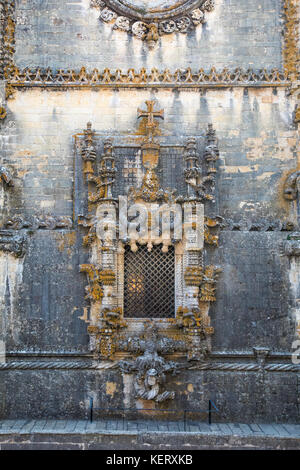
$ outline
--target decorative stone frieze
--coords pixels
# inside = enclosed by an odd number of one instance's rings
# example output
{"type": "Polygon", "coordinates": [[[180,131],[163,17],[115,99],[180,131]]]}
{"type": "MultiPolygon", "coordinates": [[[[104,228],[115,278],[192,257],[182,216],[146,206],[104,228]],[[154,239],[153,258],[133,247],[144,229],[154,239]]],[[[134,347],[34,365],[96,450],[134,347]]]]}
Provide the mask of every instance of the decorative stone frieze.
{"type": "Polygon", "coordinates": [[[106,23],[113,23],[113,30],[120,30],[146,42],[150,48],[154,47],[160,36],[176,32],[181,33],[187,33],[206,21],[206,13],[212,11],[215,5],[214,0],[182,0],[176,3],[170,1],[170,0],[158,2],[154,5],[149,2],[144,3],[144,7],[141,3],[134,0],[127,1],[117,0],[91,0],[91,7],[95,7],[100,9],[100,13],[99,20],[106,23]]]}
{"type": "Polygon", "coordinates": [[[73,226],[73,222],[71,218],[67,216],[59,216],[48,214],[42,214],[34,216],[26,217],[19,215],[15,215],[9,218],[4,221],[4,227],[14,230],[18,230],[27,229],[31,230],[44,229],[52,230],[59,229],[71,228],[73,226]]]}
{"type": "Polygon", "coordinates": [[[60,69],[56,71],[49,68],[45,69],[41,68],[19,70],[15,65],[10,75],[8,85],[10,92],[15,89],[36,87],[49,89],[62,87],[67,88],[119,88],[194,88],[234,87],[238,86],[251,87],[273,87],[290,87],[289,74],[276,68],[270,70],[264,69],[256,70],[250,69],[246,70],[239,68],[232,70],[227,69],[217,70],[214,66],[209,70],[178,69],[172,72],[168,69],[160,70],[153,68],[148,71],[144,68],[139,71],[132,68],[127,71],[106,69],[102,71],[95,69],[88,72],[84,66],[78,71],[60,69]]]}

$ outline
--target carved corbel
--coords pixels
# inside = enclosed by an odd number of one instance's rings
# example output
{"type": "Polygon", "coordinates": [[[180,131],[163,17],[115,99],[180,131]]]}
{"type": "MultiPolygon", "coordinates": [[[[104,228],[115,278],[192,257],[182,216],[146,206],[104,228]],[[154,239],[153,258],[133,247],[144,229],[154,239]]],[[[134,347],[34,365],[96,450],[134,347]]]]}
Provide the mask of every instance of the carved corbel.
{"type": "Polygon", "coordinates": [[[283,244],[283,251],[285,255],[291,257],[295,257],[300,256],[300,233],[296,233],[289,235],[287,239],[283,244]]]}
{"type": "Polygon", "coordinates": [[[6,230],[0,230],[0,250],[3,251],[8,252],[19,258],[24,256],[26,251],[27,240],[27,236],[23,233],[16,233],[12,231],[6,230]]]}

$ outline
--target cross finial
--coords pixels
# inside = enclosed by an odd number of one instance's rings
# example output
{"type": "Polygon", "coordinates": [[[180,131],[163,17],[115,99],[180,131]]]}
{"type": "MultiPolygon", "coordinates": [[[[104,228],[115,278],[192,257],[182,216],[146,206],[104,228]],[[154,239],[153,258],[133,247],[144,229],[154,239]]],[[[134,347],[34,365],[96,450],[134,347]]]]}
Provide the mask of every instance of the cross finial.
{"type": "Polygon", "coordinates": [[[155,129],[156,125],[156,121],[153,119],[158,118],[164,119],[164,110],[154,111],[155,102],[154,100],[150,100],[145,102],[147,106],[147,110],[142,110],[138,108],[138,118],[142,117],[146,117],[147,118],[147,122],[146,126],[148,133],[149,134],[153,134],[153,130],[155,129]]]}

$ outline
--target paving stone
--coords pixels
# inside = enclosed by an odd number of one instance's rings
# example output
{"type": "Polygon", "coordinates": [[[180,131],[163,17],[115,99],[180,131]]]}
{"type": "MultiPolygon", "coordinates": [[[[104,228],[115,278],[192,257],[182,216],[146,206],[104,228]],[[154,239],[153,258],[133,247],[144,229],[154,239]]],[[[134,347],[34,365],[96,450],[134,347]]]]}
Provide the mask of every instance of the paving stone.
{"type": "Polygon", "coordinates": [[[74,430],[74,432],[84,432],[87,426],[87,421],[78,421],[74,430]]]}
{"type": "Polygon", "coordinates": [[[200,430],[199,426],[198,426],[194,424],[188,426],[188,431],[191,432],[199,432],[200,430]]]}
{"type": "Polygon", "coordinates": [[[289,437],[290,435],[290,434],[284,426],[280,424],[276,423],[277,424],[273,424],[274,427],[277,431],[278,429],[278,435],[282,436],[283,437],[289,437]]]}
{"type": "Polygon", "coordinates": [[[220,433],[220,429],[217,423],[213,423],[209,425],[210,431],[211,432],[216,433],[220,433]]]}
{"type": "Polygon", "coordinates": [[[57,430],[62,430],[64,429],[66,425],[66,421],[64,420],[58,420],[55,425],[54,429],[57,430]]]}
{"type": "MultiPolygon", "coordinates": [[[[64,432],[66,433],[70,433],[74,432],[75,426],[76,428],[77,421],[75,420],[68,420],[65,427],[64,432]]],[[[45,427],[44,430],[45,432],[45,427]]]]}
{"type": "Polygon", "coordinates": [[[159,424],[158,426],[158,430],[161,431],[169,431],[168,425],[166,424],[159,424]]]}
{"type": "Polygon", "coordinates": [[[200,432],[210,433],[211,431],[210,426],[208,424],[204,423],[199,423],[199,426],[198,424],[200,432]]]}
{"type": "Polygon", "coordinates": [[[250,429],[251,427],[252,432],[257,433],[261,433],[262,431],[260,427],[256,424],[249,424],[250,429]]]}
{"type": "Polygon", "coordinates": [[[242,431],[241,430],[240,426],[238,424],[232,423],[228,423],[228,425],[232,431],[233,435],[234,434],[240,435],[242,431]]]}
{"type": "Polygon", "coordinates": [[[30,420],[30,421],[25,423],[21,428],[19,432],[22,433],[30,433],[35,424],[35,421],[34,420],[30,420]]]}
{"type": "Polygon", "coordinates": [[[249,435],[253,434],[253,432],[249,425],[247,424],[242,423],[240,424],[239,422],[239,426],[243,435],[249,435]]]}
{"type": "MultiPolygon", "coordinates": [[[[33,433],[42,431],[45,427],[47,423],[45,420],[36,420],[34,425],[31,431],[33,433]]],[[[64,428],[66,425],[66,421],[63,421],[64,425],[64,428]]]]}
{"type": "Polygon", "coordinates": [[[276,436],[278,436],[278,430],[276,430],[272,424],[259,424],[260,428],[261,428],[265,435],[276,436]]]}
{"type": "Polygon", "coordinates": [[[11,420],[7,423],[10,423],[7,425],[7,429],[9,429],[15,432],[19,432],[23,426],[27,423],[28,420],[11,420]]]}
{"type": "Polygon", "coordinates": [[[288,431],[290,435],[299,436],[300,436],[300,425],[284,424],[283,423],[284,428],[288,431]]]}
{"type": "Polygon", "coordinates": [[[232,431],[228,425],[224,423],[218,423],[219,428],[221,433],[225,435],[231,435],[232,433],[232,431]]]}

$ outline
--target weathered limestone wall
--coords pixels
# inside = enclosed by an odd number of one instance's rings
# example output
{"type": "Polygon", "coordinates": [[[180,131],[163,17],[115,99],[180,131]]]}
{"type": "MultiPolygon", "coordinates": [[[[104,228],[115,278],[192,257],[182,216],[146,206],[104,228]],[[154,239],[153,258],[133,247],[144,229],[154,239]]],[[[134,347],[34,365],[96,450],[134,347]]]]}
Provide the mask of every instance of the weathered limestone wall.
{"type": "Polygon", "coordinates": [[[15,203],[11,205],[13,211],[20,209],[23,214],[41,211],[49,211],[59,215],[72,216],[74,157],[74,140],[72,136],[85,128],[87,122],[91,121],[95,130],[103,135],[132,135],[136,134],[137,108],[142,106],[145,100],[155,98],[164,110],[165,119],[162,127],[165,135],[163,141],[168,142],[168,136],[174,136],[180,140],[189,135],[198,135],[204,137],[208,123],[212,122],[218,136],[220,153],[218,190],[220,215],[231,217],[247,214],[247,218],[263,216],[296,222],[295,215],[290,214],[290,204],[283,198],[282,185],[288,171],[295,167],[297,160],[297,134],[292,118],[295,102],[286,99],[284,88],[246,88],[208,90],[202,93],[198,91],[144,90],[108,90],[94,91],[88,90],[48,91],[36,89],[16,93],[8,103],[8,115],[1,132],[3,153],[17,169],[19,178],[16,191],[9,197],[14,198],[22,197],[22,204],[15,203]]]}
{"type": "MultiPolygon", "coordinates": [[[[0,177],[0,230],[10,228],[16,243],[10,251],[5,248],[0,250],[0,328],[6,344],[7,364],[0,364],[0,417],[40,417],[66,418],[86,415],[90,396],[94,398],[96,406],[134,406],[133,378],[110,369],[111,363],[99,363],[91,359],[87,329],[88,302],[84,299],[86,280],[78,267],[89,260],[88,249],[82,246],[83,229],[78,226],[73,210],[83,197],[74,184],[77,177],[73,135],[83,132],[89,120],[101,137],[123,138],[130,142],[136,135],[138,110],[148,99],[155,99],[165,115],[160,143],[183,143],[188,136],[195,136],[203,144],[208,123],[212,123],[216,133],[220,155],[217,165],[216,203],[214,213],[224,218],[218,249],[207,247],[208,261],[222,268],[217,287],[217,300],[211,307],[209,313],[215,333],[212,337],[212,355],[207,363],[170,380],[170,388],[176,391],[176,399],[170,406],[179,408],[204,408],[211,397],[224,413],[218,420],[245,421],[298,421],[300,373],[291,361],[292,343],[297,337],[297,315],[299,303],[299,258],[287,257],[283,248],[289,234],[298,232],[297,201],[288,202],[282,195],[286,176],[299,167],[299,137],[295,120],[297,93],[292,94],[287,85],[253,84],[245,79],[243,83],[184,88],[174,82],[168,87],[94,86],[24,86],[21,79],[5,103],[7,115],[0,125],[0,162],[13,173],[14,187],[7,187],[0,177]],[[270,349],[265,370],[253,352],[254,347],[270,349]],[[24,245],[25,256],[17,257],[16,252],[24,245]]],[[[283,6],[281,0],[217,0],[215,9],[207,15],[207,23],[186,34],[163,35],[152,51],[141,41],[99,21],[99,10],[90,8],[88,0],[70,2],[59,0],[17,0],[14,62],[17,67],[64,69],[124,69],[178,69],[245,68],[283,68],[283,6]]],[[[2,75],[9,85],[9,76],[2,75]]]]}
{"type": "Polygon", "coordinates": [[[39,0],[17,0],[16,62],[20,68],[27,67],[32,68],[38,66],[47,68],[64,69],[71,68],[78,69],[84,66],[89,69],[110,67],[123,69],[144,67],[149,70],[153,67],[177,69],[189,67],[206,69],[213,65],[218,68],[252,67],[259,68],[267,67],[273,68],[282,66],[281,52],[282,28],[281,0],[254,0],[250,2],[246,0],[217,0],[215,9],[207,14],[207,23],[189,34],[162,36],[154,50],[149,52],[148,48],[138,39],[120,31],[112,31],[112,24],[99,22],[99,9],[89,7],[90,0],[77,0],[76,2],[39,0]]]}

